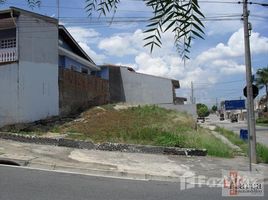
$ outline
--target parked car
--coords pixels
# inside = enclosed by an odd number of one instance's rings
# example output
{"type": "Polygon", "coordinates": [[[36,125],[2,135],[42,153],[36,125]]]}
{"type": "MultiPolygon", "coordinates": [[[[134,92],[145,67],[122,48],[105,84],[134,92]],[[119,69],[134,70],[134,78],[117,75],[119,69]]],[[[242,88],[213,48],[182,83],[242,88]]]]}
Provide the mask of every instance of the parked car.
{"type": "Polygon", "coordinates": [[[197,123],[198,122],[204,123],[205,121],[205,117],[198,117],[197,119],[197,123]]]}
{"type": "Polygon", "coordinates": [[[238,118],[237,115],[233,114],[230,116],[230,118],[232,123],[237,122],[238,122],[238,118]]]}

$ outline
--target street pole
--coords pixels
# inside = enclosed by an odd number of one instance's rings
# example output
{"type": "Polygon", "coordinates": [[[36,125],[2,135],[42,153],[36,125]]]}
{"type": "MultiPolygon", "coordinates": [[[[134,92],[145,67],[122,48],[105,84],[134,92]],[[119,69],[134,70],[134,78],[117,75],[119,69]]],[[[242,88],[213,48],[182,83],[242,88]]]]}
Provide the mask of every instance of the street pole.
{"type": "Polygon", "coordinates": [[[247,117],[248,127],[249,155],[249,169],[251,172],[252,168],[251,163],[257,163],[256,152],[256,136],[255,123],[254,102],[253,98],[252,81],[251,59],[250,49],[250,45],[249,36],[250,38],[249,29],[249,25],[248,18],[249,12],[247,7],[248,1],[249,0],[243,0],[243,13],[244,29],[244,33],[245,53],[245,62],[246,72],[247,92],[247,117]]]}
{"type": "Polygon", "coordinates": [[[57,15],[59,21],[60,15],[60,0],[57,0],[57,15]]]}
{"type": "Polygon", "coordinates": [[[194,104],[194,93],[193,82],[191,80],[191,103],[194,104]]]}

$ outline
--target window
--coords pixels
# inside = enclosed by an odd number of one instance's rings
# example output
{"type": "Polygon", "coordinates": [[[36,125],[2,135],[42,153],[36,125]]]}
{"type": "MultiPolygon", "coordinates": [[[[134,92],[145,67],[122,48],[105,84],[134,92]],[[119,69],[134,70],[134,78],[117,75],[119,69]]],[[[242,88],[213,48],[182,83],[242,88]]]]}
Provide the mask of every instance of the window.
{"type": "Polygon", "coordinates": [[[87,74],[88,74],[88,69],[82,68],[82,73],[87,74]]]}
{"type": "Polygon", "coordinates": [[[5,39],[0,41],[0,49],[13,48],[17,47],[16,46],[16,39],[15,38],[13,39],[5,39]]]}
{"type": "Polygon", "coordinates": [[[79,68],[73,65],[71,65],[70,69],[71,67],[71,70],[79,72],[79,68]]]}

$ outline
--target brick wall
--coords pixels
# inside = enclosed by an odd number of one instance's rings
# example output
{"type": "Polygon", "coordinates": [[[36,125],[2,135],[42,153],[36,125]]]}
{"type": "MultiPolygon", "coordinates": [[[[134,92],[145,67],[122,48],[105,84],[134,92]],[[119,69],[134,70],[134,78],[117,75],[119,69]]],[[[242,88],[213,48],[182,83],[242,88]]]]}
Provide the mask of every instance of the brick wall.
{"type": "Polygon", "coordinates": [[[105,104],[109,102],[109,81],[93,76],[69,70],[70,69],[59,69],[59,94],[60,114],[63,115],[73,114],[81,111],[92,106],[101,105],[105,104]]]}

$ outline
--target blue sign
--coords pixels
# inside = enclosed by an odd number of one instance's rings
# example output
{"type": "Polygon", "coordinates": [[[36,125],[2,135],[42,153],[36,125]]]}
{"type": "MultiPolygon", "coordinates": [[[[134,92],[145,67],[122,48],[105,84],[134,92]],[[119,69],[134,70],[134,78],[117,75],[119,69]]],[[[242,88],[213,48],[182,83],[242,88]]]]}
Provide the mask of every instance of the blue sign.
{"type": "Polygon", "coordinates": [[[225,110],[234,110],[241,109],[245,109],[245,100],[228,100],[230,101],[225,101],[225,110]]]}

